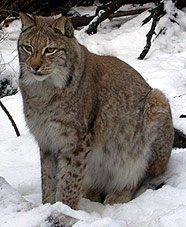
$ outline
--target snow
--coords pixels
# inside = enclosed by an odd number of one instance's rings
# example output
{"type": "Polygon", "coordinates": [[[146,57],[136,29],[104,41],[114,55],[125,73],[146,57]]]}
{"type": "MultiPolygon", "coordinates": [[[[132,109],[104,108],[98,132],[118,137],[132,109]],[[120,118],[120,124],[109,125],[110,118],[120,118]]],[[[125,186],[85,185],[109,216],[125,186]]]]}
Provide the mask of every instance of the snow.
{"type": "MultiPolygon", "coordinates": [[[[60,214],[68,215],[79,220],[72,226],[79,227],[109,227],[123,227],[127,226],[134,227],[186,227],[186,160],[185,149],[173,149],[172,154],[166,172],[155,179],[149,179],[144,183],[135,199],[126,204],[104,205],[84,199],[80,200],[80,210],[76,211],[58,201],[55,205],[41,204],[41,184],[39,150],[37,144],[27,128],[25,124],[22,106],[22,99],[20,93],[13,96],[1,98],[1,100],[13,117],[20,131],[21,136],[17,137],[11,124],[4,112],[0,108],[0,143],[1,147],[0,154],[0,227],[30,227],[41,226],[45,227],[50,226],[47,220],[52,215],[57,216],[60,214]],[[157,190],[153,189],[162,182],[164,186],[157,190]]],[[[175,9],[170,1],[166,1],[166,10],[168,13],[160,21],[156,29],[156,34],[166,26],[165,35],[161,35],[156,38],[154,37],[151,49],[143,61],[137,59],[146,43],[146,35],[149,30],[151,25],[151,20],[148,24],[141,26],[142,22],[150,13],[145,12],[136,17],[131,17],[129,21],[122,24],[119,28],[113,27],[126,19],[114,19],[111,21],[106,20],[99,26],[97,35],[88,36],[85,32],[86,28],[74,32],[79,42],[87,46],[90,51],[99,54],[116,56],[136,68],[152,87],[161,89],[166,95],[170,102],[173,116],[174,127],[186,133],[186,119],[178,117],[182,114],[186,114],[186,23],[186,12],[175,9]],[[176,20],[180,25],[170,22],[169,18],[176,20]],[[177,18],[173,18],[173,13],[177,13],[177,18]]],[[[4,61],[9,63],[3,72],[3,76],[6,75],[18,76],[19,68],[17,56],[16,45],[17,40],[20,30],[20,21],[16,20],[8,27],[4,31],[8,36],[5,41],[0,43],[0,48],[4,61]]],[[[95,7],[85,8],[75,8],[75,10],[93,15],[95,7]]]]}

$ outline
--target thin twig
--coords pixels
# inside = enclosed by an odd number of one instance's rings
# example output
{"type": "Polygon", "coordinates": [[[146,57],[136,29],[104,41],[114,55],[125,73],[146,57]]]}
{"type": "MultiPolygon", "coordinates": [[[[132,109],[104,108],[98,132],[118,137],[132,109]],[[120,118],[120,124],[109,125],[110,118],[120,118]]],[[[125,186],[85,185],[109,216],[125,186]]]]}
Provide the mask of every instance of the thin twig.
{"type": "Polygon", "coordinates": [[[1,107],[8,117],[12,124],[12,126],[13,126],[17,136],[18,138],[20,135],[20,133],[15,122],[9,112],[0,100],[0,105],[1,107]]]}

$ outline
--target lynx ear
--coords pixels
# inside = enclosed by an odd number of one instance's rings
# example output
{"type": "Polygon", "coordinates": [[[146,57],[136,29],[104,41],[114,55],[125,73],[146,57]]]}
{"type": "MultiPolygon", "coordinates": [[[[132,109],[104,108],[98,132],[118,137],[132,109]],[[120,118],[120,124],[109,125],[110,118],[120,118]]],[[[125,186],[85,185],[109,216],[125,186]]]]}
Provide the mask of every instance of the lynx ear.
{"type": "Polygon", "coordinates": [[[55,21],[52,25],[52,28],[57,31],[57,30],[61,32],[59,33],[63,33],[61,34],[70,38],[73,37],[74,33],[74,29],[72,24],[68,18],[63,16],[58,19],[56,20],[55,21]]]}
{"type": "Polygon", "coordinates": [[[22,12],[20,12],[19,15],[21,19],[22,25],[22,31],[26,30],[26,29],[35,25],[35,23],[34,19],[30,16],[22,12]]]}

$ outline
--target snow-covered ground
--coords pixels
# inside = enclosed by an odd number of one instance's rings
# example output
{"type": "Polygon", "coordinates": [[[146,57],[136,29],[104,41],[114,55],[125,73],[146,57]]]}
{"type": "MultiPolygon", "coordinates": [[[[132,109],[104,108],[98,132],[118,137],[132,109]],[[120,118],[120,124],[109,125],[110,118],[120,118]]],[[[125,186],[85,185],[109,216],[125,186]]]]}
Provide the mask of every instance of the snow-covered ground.
{"type": "MultiPolygon", "coordinates": [[[[21,133],[21,137],[16,137],[15,133],[11,124],[4,112],[0,108],[0,225],[2,227],[22,227],[51,226],[45,221],[50,215],[62,213],[80,220],[73,226],[86,227],[167,227],[186,227],[186,150],[182,149],[173,149],[171,157],[166,172],[160,177],[150,182],[150,185],[164,183],[165,185],[158,190],[146,189],[149,182],[141,188],[142,194],[127,204],[118,204],[111,206],[107,206],[84,199],[81,200],[80,206],[81,210],[75,211],[69,207],[59,202],[53,205],[48,204],[44,205],[41,204],[41,188],[40,171],[39,150],[36,143],[26,127],[22,110],[22,101],[20,93],[13,96],[0,99],[11,113],[21,133]]],[[[137,69],[151,86],[161,89],[166,95],[170,101],[173,117],[174,126],[182,131],[186,134],[186,119],[178,117],[182,114],[186,114],[186,12],[175,10],[169,0],[166,5],[168,14],[161,19],[156,30],[156,34],[166,25],[165,35],[161,35],[153,41],[152,47],[145,60],[141,61],[137,59],[146,43],[146,35],[149,30],[151,25],[151,20],[148,24],[141,26],[143,20],[150,13],[146,12],[123,24],[118,28],[113,26],[120,24],[122,18],[103,22],[99,28],[98,33],[92,36],[88,36],[83,30],[74,32],[80,43],[88,47],[92,52],[105,55],[113,55],[125,61],[137,69]],[[176,20],[180,25],[173,23],[169,20],[176,12],[178,15],[176,20]]],[[[3,74],[14,76],[18,76],[19,69],[17,55],[16,44],[20,29],[20,21],[14,21],[4,32],[8,34],[6,40],[0,44],[0,48],[5,62],[9,62],[3,74]]],[[[78,9],[81,12],[94,14],[93,7],[88,9],[83,7],[78,9]]]]}

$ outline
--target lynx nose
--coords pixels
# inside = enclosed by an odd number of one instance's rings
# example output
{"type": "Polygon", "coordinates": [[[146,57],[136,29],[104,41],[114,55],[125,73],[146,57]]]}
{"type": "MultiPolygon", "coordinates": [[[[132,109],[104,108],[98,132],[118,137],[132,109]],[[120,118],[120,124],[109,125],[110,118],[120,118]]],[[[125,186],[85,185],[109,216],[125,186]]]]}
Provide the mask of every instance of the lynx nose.
{"type": "Polygon", "coordinates": [[[40,68],[40,66],[38,65],[33,65],[31,66],[34,71],[37,72],[40,68]]]}

